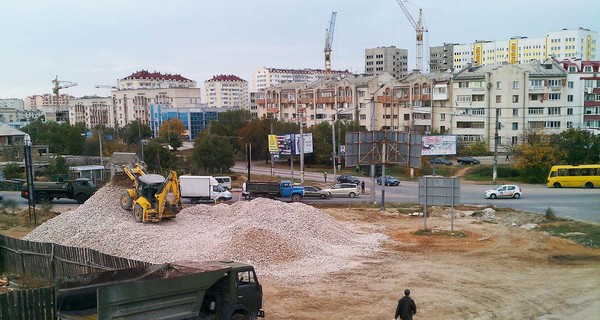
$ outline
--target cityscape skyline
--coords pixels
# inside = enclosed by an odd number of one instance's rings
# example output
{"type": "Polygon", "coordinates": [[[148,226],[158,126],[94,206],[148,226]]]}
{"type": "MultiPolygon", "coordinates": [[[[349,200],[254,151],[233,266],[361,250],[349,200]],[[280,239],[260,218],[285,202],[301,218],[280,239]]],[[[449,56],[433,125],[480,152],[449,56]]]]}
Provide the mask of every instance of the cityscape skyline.
{"type": "MultiPolygon", "coordinates": [[[[85,95],[110,95],[110,89],[96,89],[94,85],[116,85],[117,80],[141,70],[178,74],[197,82],[199,88],[203,88],[204,82],[219,74],[235,75],[251,83],[253,71],[260,67],[300,69],[306,68],[323,69],[325,32],[333,11],[337,12],[332,53],[332,69],[364,73],[364,49],[385,46],[395,46],[409,51],[409,71],[415,67],[415,31],[395,0],[358,1],[282,1],[262,0],[250,2],[224,1],[199,1],[191,3],[181,0],[166,3],[157,1],[128,1],[124,3],[114,0],[83,2],[63,0],[49,3],[43,1],[5,2],[0,6],[0,16],[5,24],[3,33],[6,46],[0,53],[1,69],[4,77],[0,77],[0,98],[25,98],[30,95],[52,93],[52,79],[75,82],[79,85],[60,92],[78,97],[85,95]]],[[[501,2],[460,0],[449,3],[436,3],[416,1],[404,2],[414,19],[418,19],[418,9],[423,8],[423,20],[428,32],[424,39],[425,61],[429,60],[428,47],[451,43],[463,44],[481,40],[501,40],[515,36],[544,37],[548,32],[582,27],[596,32],[600,31],[600,8],[594,0],[573,0],[568,5],[574,10],[565,10],[565,4],[556,0],[523,2],[515,0],[501,2]]]]}

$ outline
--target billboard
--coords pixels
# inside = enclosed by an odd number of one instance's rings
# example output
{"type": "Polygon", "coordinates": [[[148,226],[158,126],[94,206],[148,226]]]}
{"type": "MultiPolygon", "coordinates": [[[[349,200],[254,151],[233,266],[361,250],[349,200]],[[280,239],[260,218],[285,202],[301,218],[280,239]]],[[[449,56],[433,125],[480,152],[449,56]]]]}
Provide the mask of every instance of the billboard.
{"type": "Polygon", "coordinates": [[[427,136],[422,136],[422,149],[421,153],[423,156],[436,155],[455,155],[457,147],[457,140],[455,135],[431,135],[427,136]]]}
{"type": "MultiPolygon", "coordinates": [[[[303,148],[304,154],[310,153],[313,153],[313,146],[312,133],[305,133],[303,134],[304,138],[304,150],[303,148]]],[[[300,145],[301,141],[300,136],[298,133],[297,135],[293,135],[294,137],[295,143],[294,154],[296,155],[300,155],[300,145]]]]}
{"type": "MultiPolygon", "coordinates": [[[[285,135],[268,135],[268,140],[269,152],[274,155],[285,156],[293,155],[300,155],[300,134],[287,134],[285,135]]],[[[313,152],[313,146],[312,133],[305,133],[304,136],[304,154],[313,152]]]]}

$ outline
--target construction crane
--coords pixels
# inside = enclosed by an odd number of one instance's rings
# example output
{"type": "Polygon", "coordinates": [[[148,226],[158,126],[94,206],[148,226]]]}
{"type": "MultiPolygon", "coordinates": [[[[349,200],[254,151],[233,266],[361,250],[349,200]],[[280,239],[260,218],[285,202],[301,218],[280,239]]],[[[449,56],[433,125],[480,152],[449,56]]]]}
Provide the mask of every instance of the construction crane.
{"type": "Polygon", "coordinates": [[[423,33],[428,31],[423,27],[422,18],[422,9],[419,9],[419,18],[416,22],[402,2],[402,0],[396,0],[416,32],[416,47],[417,51],[416,60],[416,71],[423,71],[423,33]]]}
{"type": "Polygon", "coordinates": [[[59,109],[59,90],[75,86],[77,86],[77,83],[69,81],[59,81],[57,75],[53,81],[52,79],[52,83],[54,83],[53,92],[56,96],[56,111],[60,110],[59,109]]]}
{"type": "Polygon", "coordinates": [[[332,12],[331,19],[329,23],[329,27],[326,31],[325,45],[324,49],[325,57],[325,79],[331,78],[332,73],[331,66],[331,50],[333,39],[335,23],[336,16],[337,12],[332,12]]]}
{"type": "Polygon", "coordinates": [[[99,88],[112,89],[117,89],[117,87],[116,86],[106,85],[95,85],[95,88],[99,88]]]}

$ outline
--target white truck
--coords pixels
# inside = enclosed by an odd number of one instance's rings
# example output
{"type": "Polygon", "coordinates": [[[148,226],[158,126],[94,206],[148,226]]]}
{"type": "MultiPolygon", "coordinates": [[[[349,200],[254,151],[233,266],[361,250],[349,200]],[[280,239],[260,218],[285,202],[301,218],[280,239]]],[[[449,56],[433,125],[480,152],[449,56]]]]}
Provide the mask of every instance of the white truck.
{"type": "Polygon", "coordinates": [[[181,197],[184,199],[190,199],[191,203],[205,202],[226,201],[232,199],[232,194],[221,186],[213,176],[198,176],[184,175],[179,177],[181,192],[181,197]]]}

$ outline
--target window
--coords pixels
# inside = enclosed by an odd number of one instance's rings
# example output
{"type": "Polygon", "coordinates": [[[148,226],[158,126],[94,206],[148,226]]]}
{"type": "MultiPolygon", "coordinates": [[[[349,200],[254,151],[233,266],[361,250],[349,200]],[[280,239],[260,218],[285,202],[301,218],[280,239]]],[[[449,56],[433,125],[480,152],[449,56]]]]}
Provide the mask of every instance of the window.
{"type": "Polygon", "coordinates": [[[560,100],[561,98],[561,94],[559,93],[551,93],[549,94],[548,95],[548,100],[560,100]]]}
{"type": "Polygon", "coordinates": [[[561,86],[562,82],[562,80],[560,79],[551,79],[549,80],[548,81],[548,85],[553,87],[560,86],[561,86]]]}
{"type": "Polygon", "coordinates": [[[496,103],[501,103],[501,95],[496,95],[496,103]]]}
{"type": "Polygon", "coordinates": [[[533,87],[542,87],[543,85],[543,80],[538,79],[536,80],[530,80],[530,86],[533,87]]]}
{"type": "Polygon", "coordinates": [[[515,89],[519,89],[519,81],[513,81],[512,84],[512,88],[515,89]]]}
{"type": "Polygon", "coordinates": [[[549,107],[548,110],[548,115],[560,115],[561,113],[561,108],[559,107],[549,107]]]}
{"type": "Polygon", "coordinates": [[[567,115],[573,115],[573,108],[568,108],[567,111],[567,115]]]}
{"type": "Polygon", "coordinates": [[[410,119],[410,114],[404,114],[404,119],[405,121],[409,121],[410,119]]]}
{"type": "Polygon", "coordinates": [[[513,116],[518,116],[519,114],[519,109],[513,108],[512,113],[513,116]]]}
{"type": "Polygon", "coordinates": [[[513,95],[512,98],[512,102],[514,103],[518,103],[519,100],[519,96],[517,95],[513,95]]]}
{"type": "Polygon", "coordinates": [[[512,130],[518,130],[518,122],[513,122],[512,125],[512,130]]]}
{"type": "Polygon", "coordinates": [[[529,108],[528,110],[528,114],[531,115],[543,115],[544,108],[529,108]]]}
{"type": "Polygon", "coordinates": [[[511,139],[511,143],[512,145],[516,145],[518,142],[518,137],[516,136],[512,136],[511,139]]]}
{"type": "Polygon", "coordinates": [[[568,84],[568,88],[573,89],[574,87],[574,82],[573,81],[569,81],[568,84]]]}
{"type": "Polygon", "coordinates": [[[445,113],[441,113],[440,116],[440,120],[443,121],[445,120],[445,113]]]}
{"type": "Polygon", "coordinates": [[[572,128],[573,126],[573,122],[569,121],[568,121],[566,125],[568,129],[569,128],[572,128]]]}
{"type": "Polygon", "coordinates": [[[560,121],[547,121],[546,124],[546,128],[560,128],[560,121]]]}
{"type": "Polygon", "coordinates": [[[568,95],[567,98],[568,103],[569,102],[573,102],[573,95],[568,95]]]}

